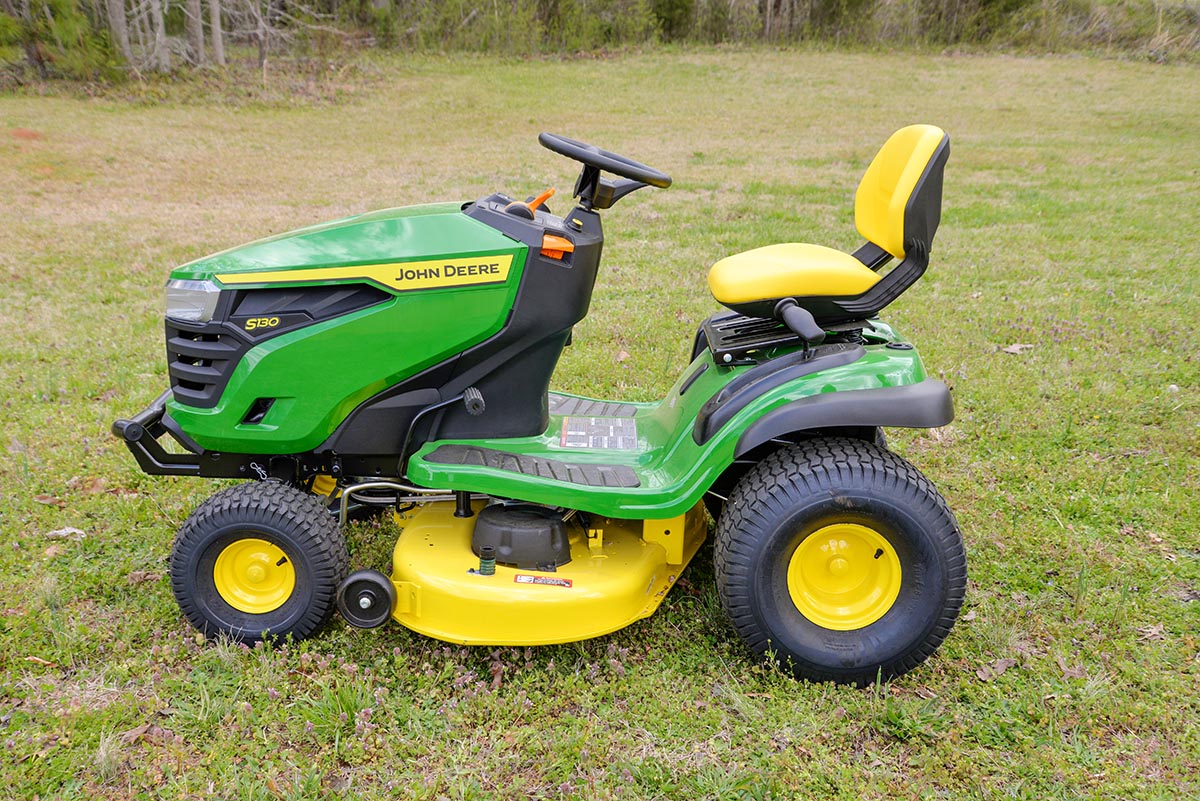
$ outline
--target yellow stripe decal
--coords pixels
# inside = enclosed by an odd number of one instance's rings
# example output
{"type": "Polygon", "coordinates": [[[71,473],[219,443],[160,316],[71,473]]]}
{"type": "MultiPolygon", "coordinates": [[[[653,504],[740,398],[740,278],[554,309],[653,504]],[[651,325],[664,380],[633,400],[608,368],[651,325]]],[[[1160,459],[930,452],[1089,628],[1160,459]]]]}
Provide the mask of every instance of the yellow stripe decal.
{"type": "Polygon", "coordinates": [[[508,277],[513,259],[511,254],[495,254],[465,258],[310,269],[294,269],[275,271],[220,274],[214,277],[223,285],[265,284],[357,281],[366,280],[372,281],[394,291],[404,291],[505,283],[508,277]]]}

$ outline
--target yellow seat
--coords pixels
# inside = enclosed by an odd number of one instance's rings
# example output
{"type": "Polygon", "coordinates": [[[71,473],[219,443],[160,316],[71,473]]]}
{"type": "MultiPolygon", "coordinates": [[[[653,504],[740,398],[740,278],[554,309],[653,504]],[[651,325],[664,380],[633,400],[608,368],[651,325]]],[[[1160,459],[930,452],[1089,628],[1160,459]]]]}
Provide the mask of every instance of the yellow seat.
{"type": "Polygon", "coordinates": [[[856,296],[871,288],[880,280],[880,275],[851,255],[823,246],[799,243],[764,246],[721,259],[711,268],[708,281],[713,295],[720,303],[741,305],[765,299],[796,295],[813,296],[856,296]]]}
{"type": "Polygon", "coordinates": [[[774,316],[780,303],[788,298],[810,313],[817,323],[829,324],[872,317],[918,279],[927,266],[932,241],[940,220],[943,169],[949,154],[949,139],[940,128],[929,125],[911,125],[893,133],[871,162],[855,194],[855,223],[866,243],[852,254],[817,245],[799,243],[765,246],[724,258],[711,267],[708,278],[711,293],[722,305],[755,318],[774,316]],[[901,261],[889,271],[880,272],[893,258],[901,261]]]}

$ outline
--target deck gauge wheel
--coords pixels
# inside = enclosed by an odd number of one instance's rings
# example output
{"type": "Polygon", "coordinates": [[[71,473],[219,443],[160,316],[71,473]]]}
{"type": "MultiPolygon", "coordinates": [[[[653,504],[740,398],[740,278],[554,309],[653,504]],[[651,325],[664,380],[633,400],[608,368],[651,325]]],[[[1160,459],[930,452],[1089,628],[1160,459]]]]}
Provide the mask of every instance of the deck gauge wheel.
{"type": "Polygon", "coordinates": [[[390,619],[397,600],[397,594],[395,588],[387,576],[376,570],[365,569],[356,571],[346,578],[338,587],[336,597],[337,606],[340,613],[350,624],[358,628],[375,628],[381,626],[390,619]]]}

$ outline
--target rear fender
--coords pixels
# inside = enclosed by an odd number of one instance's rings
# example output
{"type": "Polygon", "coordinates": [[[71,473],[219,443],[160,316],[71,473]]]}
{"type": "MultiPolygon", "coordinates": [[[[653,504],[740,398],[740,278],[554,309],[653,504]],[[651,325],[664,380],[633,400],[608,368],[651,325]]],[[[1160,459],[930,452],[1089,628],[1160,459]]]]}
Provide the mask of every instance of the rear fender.
{"type": "Polygon", "coordinates": [[[933,428],[948,424],[954,417],[952,398],[946,386],[936,379],[926,379],[916,384],[841,392],[823,393],[796,400],[774,409],[753,422],[740,436],[735,452],[735,458],[742,458],[760,446],[773,440],[822,429],[853,427],[881,428],[888,427],[933,428]]]}
{"type": "Polygon", "coordinates": [[[706,504],[715,518],[738,482],[756,464],[780,448],[814,437],[837,437],[863,440],[886,448],[882,427],[935,427],[947,424],[953,419],[953,407],[949,392],[940,381],[929,379],[908,386],[829,393],[797,400],[768,413],[750,425],[739,438],[733,460],[713,482],[705,496],[706,504]]]}

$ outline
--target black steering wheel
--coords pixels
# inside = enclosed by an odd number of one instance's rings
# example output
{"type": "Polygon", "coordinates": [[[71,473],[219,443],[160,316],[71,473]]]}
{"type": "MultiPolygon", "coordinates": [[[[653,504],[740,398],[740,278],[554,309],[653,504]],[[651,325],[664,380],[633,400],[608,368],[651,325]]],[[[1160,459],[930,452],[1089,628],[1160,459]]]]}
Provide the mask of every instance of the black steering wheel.
{"type": "Polygon", "coordinates": [[[659,188],[668,188],[672,182],[671,177],[658,170],[636,161],[589,144],[554,134],[543,132],[537,137],[541,145],[554,152],[580,162],[585,165],[604,170],[618,176],[659,188]]]}

